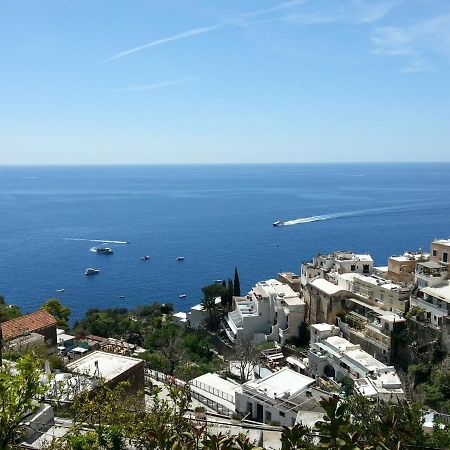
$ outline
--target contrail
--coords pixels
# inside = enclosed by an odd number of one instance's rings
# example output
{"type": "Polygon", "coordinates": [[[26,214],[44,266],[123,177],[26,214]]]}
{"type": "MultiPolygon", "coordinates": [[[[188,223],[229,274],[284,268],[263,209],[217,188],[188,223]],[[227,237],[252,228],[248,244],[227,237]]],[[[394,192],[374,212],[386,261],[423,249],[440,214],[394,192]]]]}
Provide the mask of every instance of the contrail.
{"type": "Polygon", "coordinates": [[[225,27],[225,23],[215,25],[197,28],[178,34],[165,38],[153,41],[147,44],[130,49],[117,54],[103,61],[104,62],[108,62],[113,61],[148,48],[155,47],[166,43],[184,39],[214,31],[219,29],[225,27]]]}
{"type": "MultiPolygon", "coordinates": [[[[240,14],[233,20],[226,21],[213,25],[195,28],[175,35],[153,41],[116,54],[111,57],[104,60],[101,62],[110,62],[151,47],[155,47],[163,44],[180,40],[229,27],[233,27],[248,24],[246,18],[257,16],[262,16],[279,11],[287,10],[308,2],[310,0],[288,0],[269,8],[240,14]]],[[[278,18],[276,19],[270,19],[267,21],[281,20],[278,18]]]]}
{"type": "Polygon", "coordinates": [[[170,80],[144,85],[133,86],[124,88],[111,89],[110,92],[133,92],[140,91],[153,90],[165,87],[182,85],[191,82],[199,80],[199,77],[192,77],[178,80],[170,80]]]}

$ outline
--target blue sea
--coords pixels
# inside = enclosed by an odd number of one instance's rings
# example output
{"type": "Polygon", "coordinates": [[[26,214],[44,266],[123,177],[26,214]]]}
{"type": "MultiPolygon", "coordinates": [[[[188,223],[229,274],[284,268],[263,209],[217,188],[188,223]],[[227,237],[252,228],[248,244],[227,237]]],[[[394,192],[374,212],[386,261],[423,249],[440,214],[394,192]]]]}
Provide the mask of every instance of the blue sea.
{"type": "Polygon", "coordinates": [[[237,265],[243,291],[247,290],[257,281],[273,277],[281,270],[298,272],[300,260],[309,260],[316,254],[340,249],[371,253],[377,265],[386,265],[390,255],[421,248],[427,250],[432,239],[450,236],[450,163],[418,164],[341,164],[130,166],[76,166],[0,167],[0,292],[9,303],[17,304],[26,312],[36,309],[48,298],[57,297],[72,309],[72,320],[80,319],[89,308],[129,307],[156,301],[174,303],[177,310],[185,310],[201,299],[201,287],[218,279],[232,277],[237,265]],[[114,255],[99,255],[88,250],[97,243],[89,240],[124,241],[129,243],[107,243],[114,250],[114,255]],[[100,274],[93,276],[84,276],[86,267],[100,268],[100,274]],[[275,220],[294,221],[292,225],[281,227],[271,226],[275,220]],[[185,256],[184,262],[177,262],[177,256],[185,256]],[[145,255],[151,256],[147,262],[140,259],[145,255]]]}

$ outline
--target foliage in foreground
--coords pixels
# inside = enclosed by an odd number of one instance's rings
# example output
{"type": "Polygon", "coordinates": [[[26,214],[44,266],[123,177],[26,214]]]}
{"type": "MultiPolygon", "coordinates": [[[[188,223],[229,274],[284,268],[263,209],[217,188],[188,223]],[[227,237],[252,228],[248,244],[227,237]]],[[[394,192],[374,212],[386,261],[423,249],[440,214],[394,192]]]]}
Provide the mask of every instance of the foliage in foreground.
{"type": "MultiPolygon", "coordinates": [[[[137,450],[187,450],[198,449],[249,450],[257,448],[247,437],[213,433],[204,421],[193,419],[188,416],[190,394],[188,385],[175,383],[171,378],[165,387],[167,394],[162,397],[160,387],[153,386],[149,391],[150,405],[145,409],[142,396],[129,395],[127,383],[123,383],[114,388],[100,386],[94,393],[85,393],[78,396],[70,407],[69,414],[73,419],[73,425],[68,434],[49,443],[48,450],[119,450],[127,448],[131,443],[137,450]]],[[[280,439],[284,450],[321,448],[349,450],[399,450],[411,448],[421,449],[434,448],[443,449],[450,448],[450,429],[436,426],[433,432],[427,434],[422,431],[422,411],[419,405],[410,406],[405,402],[394,404],[382,402],[376,403],[360,397],[353,396],[343,400],[336,398],[323,399],[320,403],[325,412],[323,419],[311,430],[299,424],[292,428],[283,427],[280,439]]],[[[3,369],[0,374],[0,449],[5,449],[16,442],[20,435],[21,425],[27,415],[35,409],[44,389],[39,381],[39,367],[33,356],[25,356],[17,362],[16,371],[3,369]]]]}
{"type": "Polygon", "coordinates": [[[18,360],[14,365],[6,361],[0,369],[0,449],[5,449],[21,435],[20,423],[26,414],[32,413],[36,408],[38,404],[34,400],[39,397],[45,392],[45,388],[40,382],[40,370],[33,355],[27,355],[18,360]]]}
{"type": "MultiPolygon", "coordinates": [[[[245,435],[229,435],[213,433],[205,422],[192,419],[187,416],[189,395],[187,386],[169,382],[166,387],[169,393],[167,398],[161,400],[159,388],[153,388],[151,395],[151,408],[145,411],[139,399],[124,395],[126,386],[122,385],[113,390],[104,387],[93,400],[87,395],[79,397],[74,404],[74,427],[68,435],[51,443],[50,450],[120,450],[126,448],[126,443],[130,442],[139,450],[185,450],[202,449],[233,450],[242,449],[253,450],[257,448],[245,435]]],[[[410,407],[406,402],[397,404],[375,403],[361,397],[354,397],[344,400],[332,397],[319,402],[325,411],[323,420],[318,422],[315,429],[309,429],[299,424],[291,428],[283,427],[281,437],[282,450],[304,449],[309,450],[321,448],[336,450],[399,450],[411,448],[423,449],[432,448],[446,449],[450,447],[450,430],[437,428],[431,433],[426,435],[422,429],[422,412],[419,406],[410,407]]]]}

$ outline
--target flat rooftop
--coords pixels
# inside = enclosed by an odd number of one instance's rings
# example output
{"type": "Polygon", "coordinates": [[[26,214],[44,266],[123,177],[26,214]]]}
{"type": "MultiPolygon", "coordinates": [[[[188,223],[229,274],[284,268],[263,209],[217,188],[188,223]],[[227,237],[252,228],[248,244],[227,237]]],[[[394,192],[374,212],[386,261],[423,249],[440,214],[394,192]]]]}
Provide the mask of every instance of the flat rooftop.
{"type": "Polygon", "coordinates": [[[214,373],[207,373],[191,380],[192,384],[198,387],[206,386],[202,389],[207,390],[208,387],[224,393],[229,395],[234,398],[235,392],[238,389],[240,389],[241,385],[235,382],[230,381],[222,378],[218,375],[214,373]]]}
{"type": "Polygon", "coordinates": [[[420,290],[426,294],[447,302],[450,302],[450,284],[448,281],[447,283],[439,286],[433,287],[429,287],[421,288],[420,290]]]}
{"type": "Polygon", "coordinates": [[[339,292],[345,291],[346,290],[322,278],[316,278],[310,282],[310,285],[329,295],[333,295],[339,292]]]}
{"type": "Polygon", "coordinates": [[[261,393],[270,398],[286,399],[314,384],[315,383],[314,379],[298,373],[288,368],[284,368],[264,378],[247,382],[242,386],[257,390],[261,393]]]}
{"type": "Polygon", "coordinates": [[[419,262],[418,265],[429,269],[445,269],[446,267],[446,265],[438,262],[432,261],[427,261],[425,262],[419,262]]]}
{"type": "Polygon", "coordinates": [[[293,291],[290,286],[279,281],[274,279],[269,279],[269,280],[258,282],[253,289],[254,292],[263,295],[261,296],[276,295],[282,297],[288,298],[292,297],[294,298],[299,296],[298,292],[293,291]]]}
{"type": "Polygon", "coordinates": [[[393,312],[385,310],[377,306],[371,305],[355,298],[349,298],[346,300],[355,303],[363,307],[372,311],[376,314],[383,317],[387,322],[405,322],[406,319],[393,312]]]}
{"type": "Polygon", "coordinates": [[[343,353],[342,357],[343,356],[365,367],[369,371],[374,370],[380,368],[387,368],[384,364],[373,357],[368,353],[362,350],[359,345],[352,344],[347,340],[338,336],[333,336],[326,339],[324,343],[325,345],[327,344],[343,353]]]}
{"type": "Polygon", "coordinates": [[[390,281],[383,278],[371,275],[372,276],[367,276],[360,274],[354,274],[356,279],[381,287],[388,290],[399,290],[403,289],[401,285],[393,283],[390,281]]]}
{"type": "Polygon", "coordinates": [[[99,375],[107,381],[111,381],[121,374],[138,365],[144,362],[140,359],[99,351],[95,351],[67,365],[68,370],[81,374],[84,374],[92,377],[96,375],[96,363],[97,361],[99,375]]]}
{"type": "Polygon", "coordinates": [[[320,332],[327,331],[334,331],[332,330],[336,327],[335,326],[330,324],[324,323],[319,323],[317,324],[311,324],[310,327],[314,329],[316,329],[320,332]]]}
{"type": "Polygon", "coordinates": [[[450,246],[450,239],[436,239],[431,243],[434,244],[439,244],[443,245],[450,246]]]}

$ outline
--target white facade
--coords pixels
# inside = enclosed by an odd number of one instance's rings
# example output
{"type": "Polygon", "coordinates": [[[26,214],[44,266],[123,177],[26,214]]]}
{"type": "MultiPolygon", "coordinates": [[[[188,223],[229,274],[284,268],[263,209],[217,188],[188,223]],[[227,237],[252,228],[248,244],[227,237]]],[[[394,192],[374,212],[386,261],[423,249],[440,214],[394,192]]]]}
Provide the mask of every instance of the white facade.
{"type": "Polygon", "coordinates": [[[252,418],[257,421],[267,423],[271,421],[279,422],[281,425],[292,426],[296,423],[298,412],[302,410],[309,411],[322,411],[317,398],[313,396],[311,388],[315,382],[313,379],[298,373],[288,368],[285,368],[261,379],[249,381],[243,385],[241,390],[236,392],[235,396],[236,400],[236,410],[248,418],[252,418]]]}
{"type": "Polygon", "coordinates": [[[434,325],[440,327],[443,325],[443,319],[448,316],[450,316],[450,281],[445,281],[434,287],[424,287],[419,289],[417,297],[412,298],[412,306],[418,306],[425,310],[427,314],[427,319],[434,325]]]}
{"type": "MultiPolygon", "coordinates": [[[[197,328],[205,323],[208,317],[209,312],[204,309],[201,303],[196,305],[192,306],[188,312],[178,312],[173,314],[172,318],[173,324],[179,326],[184,327],[197,328]]],[[[215,304],[217,305],[221,303],[221,298],[217,297],[215,300],[215,304]]]]}
{"type": "Polygon", "coordinates": [[[338,381],[345,377],[349,377],[355,381],[354,389],[357,393],[364,396],[391,401],[397,401],[404,398],[404,394],[399,377],[392,366],[387,366],[364,351],[360,347],[339,336],[339,331],[338,327],[322,324],[311,325],[311,345],[308,353],[309,367],[312,374],[333,378],[338,381]]]}
{"type": "Polygon", "coordinates": [[[448,269],[447,265],[439,262],[433,261],[424,262],[418,263],[416,269],[415,274],[416,282],[419,288],[426,287],[433,287],[438,286],[446,281],[448,277],[448,269]]]}
{"type": "Polygon", "coordinates": [[[306,286],[310,280],[319,276],[327,279],[327,274],[334,273],[350,273],[371,274],[373,270],[373,260],[371,256],[367,254],[357,254],[350,252],[337,251],[328,255],[319,255],[314,258],[312,262],[301,263],[300,273],[301,275],[301,285],[306,286]]]}
{"type": "Polygon", "coordinates": [[[246,297],[234,297],[235,308],[225,319],[224,327],[229,338],[233,343],[238,339],[254,339],[260,342],[265,340],[285,343],[288,339],[298,336],[299,327],[304,322],[305,304],[299,293],[293,291],[289,286],[274,279],[270,279],[256,284],[246,297]]]}

